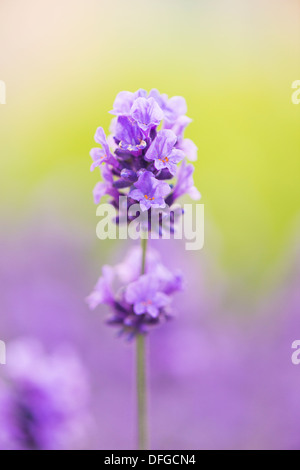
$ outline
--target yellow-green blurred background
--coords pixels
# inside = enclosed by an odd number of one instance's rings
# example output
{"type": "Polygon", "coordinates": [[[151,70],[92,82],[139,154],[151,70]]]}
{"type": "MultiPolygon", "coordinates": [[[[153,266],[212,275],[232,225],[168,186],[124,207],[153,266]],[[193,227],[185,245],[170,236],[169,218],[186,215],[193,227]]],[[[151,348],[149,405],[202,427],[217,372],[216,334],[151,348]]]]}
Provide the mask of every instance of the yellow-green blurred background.
{"type": "Polygon", "coordinates": [[[300,75],[300,8],[297,0],[184,0],[141,1],[59,0],[2,0],[0,7],[0,78],[7,84],[7,104],[0,107],[1,179],[1,212],[6,216],[3,231],[20,230],[31,210],[41,204],[44,212],[57,211],[66,219],[80,220],[93,230],[95,225],[95,210],[90,193],[98,175],[89,173],[89,150],[93,145],[94,130],[100,125],[107,129],[111,118],[109,114],[115,95],[121,90],[150,89],[154,87],[170,95],[184,95],[188,104],[188,114],[194,121],[187,133],[199,147],[199,159],[196,165],[196,182],[203,196],[206,212],[206,249],[219,259],[228,272],[247,286],[256,286],[272,272],[273,265],[286,248],[299,221],[300,191],[299,187],[300,151],[299,128],[300,108],[291,103],[291,85],[300,75]]]}

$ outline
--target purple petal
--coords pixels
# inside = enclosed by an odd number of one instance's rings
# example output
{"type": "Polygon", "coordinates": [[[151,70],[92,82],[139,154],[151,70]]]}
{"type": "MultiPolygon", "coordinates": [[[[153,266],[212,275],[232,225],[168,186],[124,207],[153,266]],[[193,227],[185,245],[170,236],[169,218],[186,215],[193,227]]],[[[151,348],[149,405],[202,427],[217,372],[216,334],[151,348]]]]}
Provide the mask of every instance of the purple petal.
{"type": "Polygon", "coordinates": [[[99,127],[97,130],[95,135],[95,139],[96,143],[99,143],[103,147],[106,157],[109,158],[111,154],[110,155],[110,151],[109,146],[107,141],[106,136],[102,127],[99,127]]]}
{"type": "Polygon", "coordinates": [[[126,91],[121,91],[117,96],[114,102],[113,109],[110,113],[115,115],[122,116],[126,116],[130,114],[130,111],[135,98],[135,97],[134,93],[126,91]]]}
{"type": "Polygon", "coordinates": [[[99,166],[107,160],[107,156],[104,150],[99,148],[92,148],[90,152],[90,156],[92,157],[93,161],[93,162],[90,169],[92,171],[98,166],[99,166]]]}
{"type": "Polygon", "coordinates": [[[106,184],[102,182],[98,182],[94,188],[93,191],[93,195],[95,204],[99,204],[99,203],[101,199],[107,192],[107,186],[106,184]]]}
{"type": "Polygon", "coordinates": [[[163,111],[167,106],[168,100],[168,96],[165,94],[160,94],[158,90],[156,89],[152,89],[149,94],[149,98],[151,97],[155,99],[155,100],[158,104],[163,111]]]}
{"type": "Polygon", "coordinates": [[[163,198],[167,196],[170,192],[171,191],[171,187],[165,182],[159,182],[159,183],[156,188],[155,193],[156,196],[159,196],[163,198]]]}
{"type": "Polygon", "coordinates": [[[149,148],[144,158],[149,161],[159,159],[163,159],[169,155],[177,141],[176,135],[170,130],[162,130],[158,132],[156,137],[149,148]]]}
{"type": "Polygon", "coordinates": [[[145,98],[147,98],[147,91],[143,89],[140,89],[134,93],[134,97],[135,99],[140,97],[145,98]]]}
{"type": "Polygon", "coordinates": [[[182,141],[184,133],[186,126],[191,123],[192,119],[184,115],[182,115],[174,122],[176,123],[165,122],[164,127],[165,128],[171,129],[177,136],[178,137],[178,141],[182,141]]]}
{"type": "Polygon", "coordinates": [[[154,318],[158,317],[159,313],[159,310],[156,305],[148,305],[147,308],[147,312],[150,316],[154,318]]]}
{"type": "Polygon", "coordinates": [[[140,189],[134,189],[130,191],[129,196],[133,199],[139,201],[143,199],[144,199],[144,195],[140,189]]]}
{"type": "Polygon", "coordinates": [[[196,161],[197,159],[197,153],[198,149],[197,147],[192,140],[188,139],[184,139],[180,144],[180,148],[185,154],[190,161],[196,161]]]}
{"type": "Polygon", "coordinates": [[[131,283],[127,286],[125,296],[125,300],[130,304],[135,304],[140,302],[144,300],[143,291],[144,290],[143,279],[141,276],[138,280],[131,283]]]}
{"type": "Polygon", "coordinates": [[[187,112],[187,107],[186,102],[184,98],[179,96],[174,96],[168,100],[167,106],[165,110],[164,109],[165,115],[165,117],[167,121],[175,123],[176,120],[187,112]]]}
{"type": "Polygon", "coordinates": [[[140,207],[143,212],[144,212],[150,209],[152,205],[152,203],[148,200],[144,198],[140,200],[140,207]]]}
{"type": "Polygon", "coordinates": [[[135,187],[141,190],[143,195],[147,194],[149,197],[152,194],[158,183],[158,182],[150,171],[146,171],[141,174],[141,175],[138,180],[135,184],[135,187]]]}
{"type": "Polygon", "coordinates": [[[159,308],[161,308],[169,304],[170,303],[170,299],[166,294],[161,292],[157,292],[154,297],[153,300],[153,304],[157,306],[159,308]]]}
{"type": "Polygon", "coordinates": [[[153,98],[145,99],[147,98],[137,98],[134,103],[131,109],[131,115],[133,119],[137,121],[140,128],[145,131],[151,128],[156,126],[160,123],[164,116],[163,112],[157,103],[153,98]]]}
{"type": "Polygon", "coordinates": [[[144,303],[140,302],[136,304],[135,303],[133,310],[134,308],[134,312],[138,315],[144,314],[146,311],[146,307],[144,303]]]}
{"type": "Polygon", "coordinates": [[[191,199],[196,200],[202,199],[201,198],[201,194],[195,186],[191,186],[193,187],[190,187],[188,193],[191,198],[191,199]]]}
{"type": "Polygon", "coordinates": [[[115,137],[120,141],[119,145],[121,149],[126,150],[133,151],[137,151],[142,149],[146,147],[146,143],[143,139],[143,135],[141,130],[136,122],[129,118],[124,116],[120,116],[117,121],[116,128],[116,132],[115,137]]]}
{"type": "Polygon", "coordinates": [[[92,293],[88,296],[86,300],[88,304],[91,309],[95,309],[99,304],[103,303],[112,304],[114,300],[112,291],[111,286],[114,276],[114,270],[109,265],[104,265],[102,271],[103,276],[99,278],[95,287],[92,293]]]}

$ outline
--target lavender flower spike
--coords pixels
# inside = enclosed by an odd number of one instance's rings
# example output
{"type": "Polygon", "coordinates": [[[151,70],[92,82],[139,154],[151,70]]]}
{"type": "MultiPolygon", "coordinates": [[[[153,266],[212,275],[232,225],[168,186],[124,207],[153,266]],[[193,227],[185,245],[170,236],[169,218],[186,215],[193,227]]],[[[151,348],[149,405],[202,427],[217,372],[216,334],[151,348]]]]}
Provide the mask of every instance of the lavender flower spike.
{"type": "MultiPolygon", "coordinates": [[[[110,127],[111,134],[107,140],[103,128],[98,128],[95,139],[103,148],[90,151],[93,159],[92,169],[104,162],[106,166],[101,166],[102,182],[97,183],[94,192],[95,203],[99,203],[103,195],[112,196],[110,202],[118,212],[115,221],[119,224],[121,220],[129,223],[138,217],[130,211],[136,200],[139,204],[140,210],[146,213],[144,228],[140,226],[142,231],[155,232],[160,235],[164,233],[164,223],[166,218],[160,211],[158,224],[152,223],[154,211],[171,205],[179,197],[188,193],[194,200],[201,196],[193,183],[193,166],[186,163],[185,157],[195,161],[198,147],[190,140],[184,138],[184,132],[191,119],[186,116],[187,108],[185,98],[178,96],[168,98],[167,94],[160,94],[158,90],[152,89],[149,94],[143,89],[139,89],[135,93],[124,91],[117,95],[111,113],[115,116],[110,127]],[[171,186],[166,182],[173,179],[171,186]],[[127,196],[125,204],[123,196],[127,196]]],[[[88,306],[93,309],[99,305],[106,304],[112,313],[108,323],[122,327],[120,331],[130,338],[136,337],[137,357],[138,445],[139,449],[147,449],[145,361],[145,335],[150,327],[170,317],[170,305],[173,294],[182,289],[183,282],[181,272],[171,273],[148,248],[147,236],[142,238],[141,249],[129,256],[129,260],[112,269],[106,265],[93,291],[87,299],[88,306]]],[[[169,230],[175,230],[175,212],[171,213],[169,230]]]]}

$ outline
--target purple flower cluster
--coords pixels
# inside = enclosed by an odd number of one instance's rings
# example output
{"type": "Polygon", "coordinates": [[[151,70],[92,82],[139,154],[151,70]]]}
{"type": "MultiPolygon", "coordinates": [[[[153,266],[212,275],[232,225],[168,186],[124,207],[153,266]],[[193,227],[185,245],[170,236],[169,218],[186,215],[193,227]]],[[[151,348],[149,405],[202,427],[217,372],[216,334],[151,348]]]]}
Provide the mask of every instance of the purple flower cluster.
{"type": "Polygon", "coordinates": [[[95,204],[99,203],[104,195],[110,196],[112,205],[119,209],[119,196],[128,196],[128,206],[139,202],[142,212],[153,208],[163,208],[167,205],[171,207],[175,200],[184,194],[188,194],[194,199],[199,199],[200,195],[193,182],[194,165],[186,163],[186,157],[193,162],[197,157],[197,147],[190,139],[184,138],[184,132],[191,119],[186,116],[187,108],[184,97],[175,96],[169,99],[167,95],[161,94],[155,89],[151,90],[149,95],[145,90],[141,89],[134,93],[125,91],[118,94],[116,98],[111,112],[115,117],[112,121],[110,130],[112,134],[107,137],[101,127],[96,130],[95,140],[101,147],[93,148],[90,153],[93,161],[91,171],[100,166],[102,182],[97,183],[93,191],[95,204]],[[175,183],[168,184],[175,178],[175,183]]]}
{"type": "Polygon", "coordinates": [[[10,359],[5,367],[4,380],[0,380],[0,449],[7,450],[60,450],[82,446],[85,434],[90,425],[90,419],[87,405],[88,389],[84,371],[82,366],[72,352],[64,349],[53,354],[46,354],[38,341],[23,339],[8,345],[7,355],[10,359]]]}
{"type": "MultiPolygon", "coordinates": [[[[102,127],[96,130],[95,141],[102,146],[91,150],[92,162],[91,171],[100,166],[103,181],[98,183],[94,189],[94,201],[98,204],[104,195],[108,195],[111,203],[119,212],[116,222],[123,220],[125,208],[125,222],[137,218],[137,212],[130,211],[131,205],[139,203],[140,212],[146,213],[146,219],[141,225],[141,231],[156,231],[161,235],[164,230],[165,213],[160,214],[158,224],[154,225],[151,215],[152,211],[172,206],[176,199],[185,194],[195,199],[200,199],[200,194],[194,185],[193,178],[194,166],[186,162],[186,157],[191,160],[197,160],[197,148],[191,140],[184,138],[184,132],[191,119],[186,116],[187,108],[185,99],[181,97],[170,98],[154,89],[148,94],[145,90],[141,89],[134,93],[125,91],[117,95],[111,112],[114,116],[111,126],[111,135],[107,138],[102,127]],[[120,196],[127,196],[127,204],[120,203],[120,196]]],[[[113,312],[110,323],[121,326],[121,332],[125,332],[130,337],[147,331],[149,326],[157,324],[164,318],[169,318],[172,293],[182,289],[182,276],[177,273],[173,274],[162,265],[156,254],[150,251],[146,255],[145,271],[142,267],[142,249],[132,251],[124,263],[113,268],[104,265],[102,274],[87,301],[92,310],[100,304],[108,304],[113,312]],[[112,286],[119,283],[118,289],[112,286]]],[[[182,209],[173,207],[170,219],[170,230],[175,231],[175,218],[182,213],[182,209]]]]}
{"type": "Polygon", "coordinates": [[[99,279],[93,291],[87,299],[88,304],[91,309],[95,309],[100,304],[106,304],[110,307],[113,314],[108,320],[109,324],[116,325],[121,327],[121,333],[125,333],[130,338],[134,336],[138,333],[146,333],[150,326],[158,324],[163,320],[169,318],[171,313],[170,306],[172,298],[172,294],[182,289],[183,282],[181,273],[178,271],[174,272],[169,271],[162,263],[158,253],[152,249],[147,251],[145,266],[145,274],[140,275],[140,268],[142,261],[142,249],[138,247],[130,250],[124,262],[112,267],[105,265],[102,270],[102,275],[99,279]]]}

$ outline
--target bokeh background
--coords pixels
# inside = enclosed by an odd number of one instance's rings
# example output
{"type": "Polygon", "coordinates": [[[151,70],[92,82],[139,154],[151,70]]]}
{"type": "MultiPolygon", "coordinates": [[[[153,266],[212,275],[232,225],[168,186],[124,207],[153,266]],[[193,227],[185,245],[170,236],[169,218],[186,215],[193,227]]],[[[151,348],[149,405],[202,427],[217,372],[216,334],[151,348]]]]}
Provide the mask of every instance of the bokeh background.
{"type": "MultiPolygon", "coordinates": [[[[113,100],[119,91],[158,88],[160,92],[186,97],[189,116],[194,119],[187,132],[200,149],[194,177],[205,205],[205,248],[199,253],[186,252],[181,242],[164,242],[156,247],[162,251],[164,261],[186,272],[186,291],[176,299],[177,320],[152,332],[149,341],[150,416],[153,449],[300,449],[300,368],[291,363],[291,343],[300,337],[300,241],[299,130],[300,106],[291,104],[292,82],[300,78],[300,6],[298,0],[130,0],[84,0],[0,0],[0,77],[7,85],[7,104],[0,106],[1,185],[0,286],[1,299],[0,338],[8,344],[8,364],[0,367],[3,392],[0,396],[0,414],[8,400],[24,429],[24,417],[44,438],[38,446],[44,448],[135,449],[134,346],[116,338],[115,331],[105,326],[106,309],[89,312],[84,300],[100,274],[102,264],[118,262],[130,243],[102,242],[95,235],[97,220],[91,192],[100,175],[89,171],[94,131],[100,125],[108,129],[113,100]],[[6,383],[35,383],[44,392],[43,400],[32,393],[17,399],[6,383]]],[[[21,443],[20,430],[8,431],[11,417],[1,418],[0,448],[18,448],[34,446],[31,441],[21,443]]]]}

